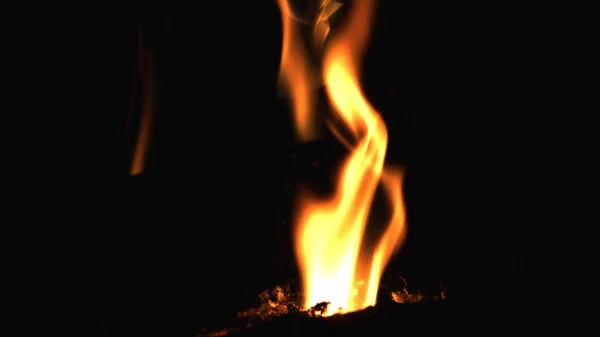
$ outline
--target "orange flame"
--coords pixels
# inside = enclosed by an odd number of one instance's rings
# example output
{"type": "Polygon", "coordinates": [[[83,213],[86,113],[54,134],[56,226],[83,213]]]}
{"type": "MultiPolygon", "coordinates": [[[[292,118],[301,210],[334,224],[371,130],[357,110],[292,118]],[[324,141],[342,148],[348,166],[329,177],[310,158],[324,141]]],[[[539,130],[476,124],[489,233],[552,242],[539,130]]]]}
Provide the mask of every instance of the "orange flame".
{"type": "MultiPolygon", "coordinates": [[[[305,308],[309,308],[320,302],[327,301],[335,311],[350,312],[375,304],[381,276],[387,263],[392,255],[401,245],[406,235],[405,212],[402,196],[402,174],[399,170],[383,169],[387,143],[387,130],[383,120],[363,95],[359,85],[359,64],[367,43],[374,15],[374,2],[369,0],[354,1],[345,25],[338,30],[325,50],[323,62],[323,77],[329,98],[337,115],[351,133],[352,141],[342,138],[336,129],[332,130],[344,144],[350,147],[351,152],[341,169],[334,196],[325,202],[305,194],[300,200],[295,239],[296,256],[302,276],[305,295],[305,308]],[[365,252],[362,242],[372,201],[380,179],[390,198],[393,212],[391,220],[378,245],[371,252],[365,252]]],[[[302,89],[306,83],[301,81],[293,84],[302,89]]],[[[295,102],[295,107],[302,106],[303,102],[295,102]]],[[[280,7],[286,5],[286,1],[280,0],[280,7]]]]}
{"type": "Polygon", "coordinates": [[[317,77],[314,70],[309,61],[307,50],[302,42],[301,26],[293,15],[292,10],[287,0],[278,0],[278,4],[281,12],[283,28],[283,45],[280,66],[279,80],[289,93],[293,102],[294,122],[298,140],[302,142],[310,141],[316,137],[315,122],[315,96],[314,89],[317,77]]]}
{"type": "Polygon", "coordinates": [[[314,32],[313,30],[315,48],[319,51],[322,47],[330,31],[330,25],[329,20],[332,15],[341,7],[341,3],[333,0],[320,0],[320,5],[319,10],[316,21],[314,25],[314,32]]]}
{"type": "Polygon", "coordinates": [[[142,173],[145,169],[153,123],[153,115],[155,107],[154,100],[154,59],[150,47],[144,42],[142,32],[141,26],[138,24],[138,55],[139,71],[142,88],[141,97],[141,111],[140,128],[138,133],[131,166],[130,174],[134,175],[142,173]]]}

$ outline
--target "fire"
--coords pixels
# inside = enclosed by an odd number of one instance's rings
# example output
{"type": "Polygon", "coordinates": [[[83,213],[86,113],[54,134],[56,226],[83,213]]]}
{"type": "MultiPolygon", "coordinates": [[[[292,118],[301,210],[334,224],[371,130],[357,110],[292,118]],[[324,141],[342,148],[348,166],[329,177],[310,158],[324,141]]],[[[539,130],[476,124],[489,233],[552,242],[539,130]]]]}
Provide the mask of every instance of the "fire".
{"type": "MultiPolygon", "coordinates": [[[[359,83],[359,74],[361,57],[367,44],[374,15],[374,1],[360,0],[354,2],[348,13],[345,25],[332,32],[331,41],[326,41],[322,63],[322,76],[332,108],[351,135],[351,139],[346,139],[330,124],[338,138],[349,147],[350,153],[339,173],[336,190],[333,197],[324,201],[305,193],[300,199],[295,238],[296,257],[301,272],[305,297],[304,307],[308,308],[325,301],[330,303],[331,312],[349,312],[358,310],[375,304],[381,276],[387,263],[392,255],[401,245],[406,234],[404,205],[402,198],[402,174],[400,170],[384,168],[388,136],[385,124],[379,114],[369,103],[362,92],[359,83]],[[376,247],[364,247],[363,238],[373,198],[380,181],[390,198],[392,216],[389,224],[376,247]]],[[[306,70],[306,53],[295,53],[290,57],[290,50],[305,51],[300,45],[296,23],[286,0],[278,0],[283,18],[284,39],[281,73],[294,75],[288,77],[287,87],[291,94],[298,130],[313,129],[308,122],[313,120],[312,97],[306,94],[307,83],[314,81],[312,72],[306,70]]],[[[319,47],[330,29],[320,14],[313,32],[319,47]]],[[[321,11],[328,11],[324,17],[332,16],[332,6],[325,6],[331,1],[321,0],[321,11]]]]}

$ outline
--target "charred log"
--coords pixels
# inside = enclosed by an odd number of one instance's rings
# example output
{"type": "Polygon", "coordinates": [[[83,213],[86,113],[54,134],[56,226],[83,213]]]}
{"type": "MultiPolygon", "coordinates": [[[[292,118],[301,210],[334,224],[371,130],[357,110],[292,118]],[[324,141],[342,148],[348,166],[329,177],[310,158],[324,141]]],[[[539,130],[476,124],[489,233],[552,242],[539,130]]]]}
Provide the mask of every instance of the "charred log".
{"type": "MultiPolygon", "coordinates": [[[[342,315],[338,314],[328,317],[322,317],[318,315],[312,315],[308,312],[280,316],[266,322],[245,328],[226,335],[238,337],[265,336],[377,336],[407,335],[413,332],[420,333],[434,329],[457,327],[462,320],[462,312],[453,307],[450,301],[435,301],[409,304],[399,304],[392,302],[385,303],[356,312],[342,315]]],[[[323,309],[321,304],[318,309],[323,309]]]]}

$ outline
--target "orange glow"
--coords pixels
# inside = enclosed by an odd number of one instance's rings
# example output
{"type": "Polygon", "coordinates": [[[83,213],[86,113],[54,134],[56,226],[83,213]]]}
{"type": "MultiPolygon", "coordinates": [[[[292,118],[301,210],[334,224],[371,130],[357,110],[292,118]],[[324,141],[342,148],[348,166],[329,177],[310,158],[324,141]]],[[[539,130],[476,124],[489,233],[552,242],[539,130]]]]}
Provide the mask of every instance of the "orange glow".
{"type": "MultiPolygon", "coordinates": [[[[296,257],[302,277],[305,299],[304,307],[309,308],[320,302],[330,302],[330,313],[355,311],[375,304],[381,276],[390,257],[400,246],[406,234],[404,205],[402,198],[402,174],[399,170],[383,169],[388,139],[387,129],[380,115],[369,103],[362,92],[359,83],[360,60],[367,44],[374,15],[374,2],[369,0],[358,0],[352,4],[344,25],[333,31],[331,40],[324,50],[322,75],[334,112],[351,135],[350,139],[343,138],[333,123],[328,124],[340,141],[351,150],[340,171],[334,196],[325,202],[307,194],[301,195],[296,223],[295,242],[296,257]],[[373,198],[380,181],[386,190],[392,204],[392,218],[376,247],[364,247],[363,238],[373,198]]],[[[295,92],[305,92],[307,82],[301,67],[297,67],[296,77],[288,77],[295,92]]],[[[284,14],[284,53],[282,60],[289,56],[290,27],[291,17],[284,14]]],[[[322,44],[325,36],[316,36],[329,33],[329,25],[324,26],[323,20],[317,18],[314,31],[316,43],[322,44]]],[[[309,102],[301,100],[306,96],[292,95],[296,116],[301,115],[309,102]]],[[[304,54],[295,53],[294,63],[304,65],[304,54]]],[[[283,14],[289,9],[285,0],[279,0],[283,14]]],[[[323,15],[327,18],[340,6],[336,3],[328,12],[323,15]]],[[[325,5],[330,1],[322,0],[325,5]]]]}
{"type": "Polygon", "coordinates": [[[130,173],[132,175],[141,174],[145,169],[146,165],[146,161],[152,129],[154,109],[155,109],[154,75],[154,62],[151,50],[144,42],[140,25],[138,28],[138,57],[140,78],[142,87],[141,100],[141,108],[140,127],[138,133],[131,166],[130,173]]]}

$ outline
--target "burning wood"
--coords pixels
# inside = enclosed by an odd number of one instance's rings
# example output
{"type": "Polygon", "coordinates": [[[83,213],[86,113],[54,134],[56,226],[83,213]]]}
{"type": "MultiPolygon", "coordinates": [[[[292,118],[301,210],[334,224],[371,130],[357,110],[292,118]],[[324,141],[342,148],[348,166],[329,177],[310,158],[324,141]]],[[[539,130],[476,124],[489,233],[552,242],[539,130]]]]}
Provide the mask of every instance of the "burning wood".
{"type": "Polygon", "coordinates": [[[341,315],[335,315],[324,317],[311,317],[305,314],[284,315],[251,327],[233,332],[225,335],[230,337],[251,336],[338,336],[342,337],[355,336],[389,336],[400,335],[405,336],[416,331],[421,336],[423,332],[441,328],[448,328],[461,319],[462,313],[454,312],[450,301],[434,301],[400,305],[393,302],[386,302],[358,311],[341,315]]]}
{"type": "MultiPolygon", "coordinates": [[[[336,317],[343,315],[349,315],[340,308],[333,310],[330,302],[320,302],[307,309],[303,309],[302,304],[304,300],[302,294],[295,290],[295,281],[282,286],[277,286],[270,291],[266,290],[258,295],[259,306],[237,313],[235,319],[230,322],[228,327],[216,327],[212,329],[205,329],[196,337],[216,337],[240,333],[251,328],[259,328],[267,326],[274,320],[287,319],[296,322],[301,322],[307,326],[315,325],[314,320],[336,317]]],[[[399,277],[403,285],[401,289],[384,292],[386,300],[379,311],[394,312],[394,307],[400,304],[410,304],[436,302],[446,299],[445,293],[447,289],[442,286],[442,292],[427,297],[422,291],[408,292],[406,279],[399,277]]],[[[329,322],[341,322],[336,318],[329,322]]],[[[368,315],[370,311],[361,310],[366,312],[368,315]]],[[[386,286],[381,288],[386,290],[386,286]]]]}

